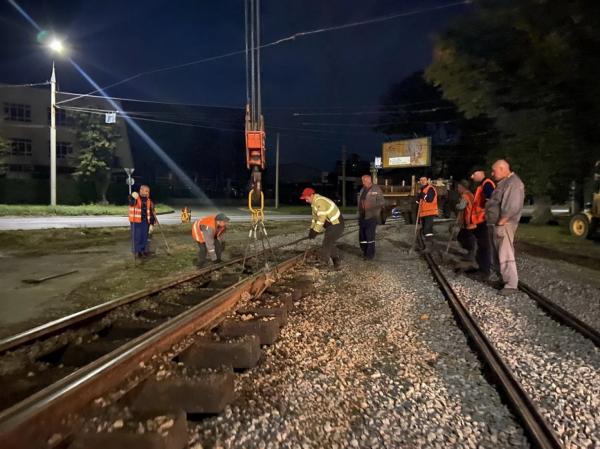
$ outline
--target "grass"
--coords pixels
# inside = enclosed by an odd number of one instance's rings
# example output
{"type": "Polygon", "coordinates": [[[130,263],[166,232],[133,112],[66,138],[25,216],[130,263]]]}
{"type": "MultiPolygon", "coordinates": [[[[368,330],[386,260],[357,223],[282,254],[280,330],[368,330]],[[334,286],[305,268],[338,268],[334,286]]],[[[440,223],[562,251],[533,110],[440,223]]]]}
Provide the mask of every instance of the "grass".
{"type": "Polygon", "coordinates": [[[561,220],[558,224],[552,225],[544,225],[522,224],[519,227],[517,233],[517,245],[521,247],[533,255],[554,259],[561,259],[573,263],[591,268],[600,269],[600,240],[580,239],[572,236],[569,232],[567,223],[561,220]]]}
{"type": "MultiPolygon", "coordinates": [[[[71,205],[59,205],[54,207],[47,205],[14,205],[0,204],[0,216],[68,216],[91,215],[108,215],[125,216],[129,213],[126,205],[100,205],[96,204],[69,206],[71,205]]],[[[156,213],[168,213],[173,211],[172,207],[162,204],[156,204],[156,213]]]]}
{"type": "MultiPolygon", "coordinates": [[[[0,231],[0,248],[4,251],[16,256],[36,256],[91,250],[112,245],[121,242],[129,241],[131,237],[129,228],[119,227],[109,227],[107,228],[73,228],[30,230],[0,231]]],[[[192,223],[163,226],[162,231],[167,239],[181,239],[192,246],[191,231],[192,223]]],[[[284,223],[276,222],[267,222],[266,227],[270,236],[286,233],[308,228],[308,222],[288,222],[284,223]]],[[[240,244],[245,244],[249,227],[247,223],[237,223],[230,225],[227,238],[233,245],[238,239],[240,244]]],[[[159,228],[155,228],[156,245],[162,245],[162,236],[159,228]]]]}

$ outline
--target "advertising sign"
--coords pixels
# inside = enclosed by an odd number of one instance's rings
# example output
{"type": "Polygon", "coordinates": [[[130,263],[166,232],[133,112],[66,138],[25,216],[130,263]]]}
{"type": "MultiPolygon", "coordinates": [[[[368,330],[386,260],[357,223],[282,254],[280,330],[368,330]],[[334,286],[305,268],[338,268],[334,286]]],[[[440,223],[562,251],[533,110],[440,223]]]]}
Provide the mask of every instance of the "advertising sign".
{"type": "Polygon", "coordinates": [[[384,143],[382,152],[383,168],[422,167],[431,165],[431,137],[424,137],[422,138],[408,139],[384,143]]]}

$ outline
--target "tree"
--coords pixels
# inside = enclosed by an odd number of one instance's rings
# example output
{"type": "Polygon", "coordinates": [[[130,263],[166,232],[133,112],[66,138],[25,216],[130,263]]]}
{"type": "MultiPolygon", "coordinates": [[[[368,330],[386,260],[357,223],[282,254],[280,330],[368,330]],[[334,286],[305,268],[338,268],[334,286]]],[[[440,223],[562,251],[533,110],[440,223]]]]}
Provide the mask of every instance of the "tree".
{"type": "Polygon", "coordinates": [[[116,159],[115,154],[117,146],[117,142],[121,137],[116,126],[102,122],[102,116],[81,113],[76,116],[77,129],[76,136],[80,148],[79,161],[74,174],[77,180],[94,182],[98,199],[101,204],[107,204],[106,194],[110,183],[112,169],[116,159]]]}
{"type": "Polygon", "coordinates": [[[5,176],[8,171],[8,158],[11,153],[11,146],[10,142],[6,139],[0,135],[0,176],[5,176]]]}
{"type": "Polygon", "coordinates": [[[438,39],[433,63],[426,72],[427,79],[442,89],[445,98],[455,103],[467,118],[489,117],[499,133],[499,144],[488,154],[488,161],[505,156],[525,181],[528,193],[537,197],[550,196],[555,200],[566,200],[570,180],[585,178],[600,144],[600,130],[597,125],[600,118],[600,84],[596,81],[600,76],[600,2],[592,0],[477,0],[473,14],[464,19],[438,39]]]}

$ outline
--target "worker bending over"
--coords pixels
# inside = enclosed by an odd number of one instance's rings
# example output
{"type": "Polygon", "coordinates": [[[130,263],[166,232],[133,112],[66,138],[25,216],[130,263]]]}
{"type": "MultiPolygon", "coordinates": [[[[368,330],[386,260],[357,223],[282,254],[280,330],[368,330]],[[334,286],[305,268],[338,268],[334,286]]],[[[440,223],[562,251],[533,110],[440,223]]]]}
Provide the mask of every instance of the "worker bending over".
{"type": "Polygon", "coordinates": [[[149,251],[148,242],[148,236],[152,232],[155,221],[155,214],[154,205],[150,197],[150,188],[146,185],[140,185],[139,193],[133,191],[129,197],[129,220],[131,228],[133,252],[136,258],[146,257],[149,251]]]}
{"type": "Polygon", "coordinates": [[[457,235],[457,241],[460,243],[461,247],[467,251],[466,260],[471,263],[475,263],[475,254],[477,241],[474,232],[476,226],[473,222],[474,197],[469,188],[469,182],[465,180],[461,180],[457,186],[457,190],[460,196],[460,201],[456,207],[457,211],[457,221],[460,229],[457,235]]]}
{"type": "Polygon", "coordinates": [[[197,267],[203,267],[207,262],[207,258],[216,263],[221,262],[221,255],[224,249],[224,245],[223,236],[226,231],[227,225],[230,220],[224,213],[205,217],[198,220],[193,224],[192,231],[192,237],[198,244],[198,258],[197,267]]]}
{"type": "Polygon", "coordinates": [[[344,228],[344,219],[337,205],[330,199],[317,194],[313,188],[305,188],[302,193],[300,199],[311,205],[312,213],[312,221],[309,233],[309,238],[313,239],[319,234],[324,232],[324,237],[320,254],[321,263],[328,265],[330,257],[336,270],[341,269],[341,261],[338,250],[336,246],[336,242],[342,235],[344,228]]]}

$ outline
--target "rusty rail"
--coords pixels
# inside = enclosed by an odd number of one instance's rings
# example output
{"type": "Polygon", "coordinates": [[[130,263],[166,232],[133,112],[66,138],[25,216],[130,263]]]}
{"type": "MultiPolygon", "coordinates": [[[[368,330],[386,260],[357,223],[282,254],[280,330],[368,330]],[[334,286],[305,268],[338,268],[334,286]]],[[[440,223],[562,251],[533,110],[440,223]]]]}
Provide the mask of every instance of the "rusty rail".
{"type": "MultiPolygon", "coordinates": [[[[147,362],[155,355],[170,349],[173,345],[196,331],[213,326],[234,306],[244,293],[257,293],[265,286],[269,273],[263,272],[242,280],[200,304],[125,344],[117,349],[0,413],[0,446],[4,449],[18,449],[47,447],[47,441],[53,434],[65,431],[64,419],[69,415],[80,410],[97,397],[117,386],[129,375],[136,370],[141,362],[147,362]]],[[[300,254],[280,263],[275,270],[280,273],[288,270],[302,260],[304,255],[300,254]]]]}

